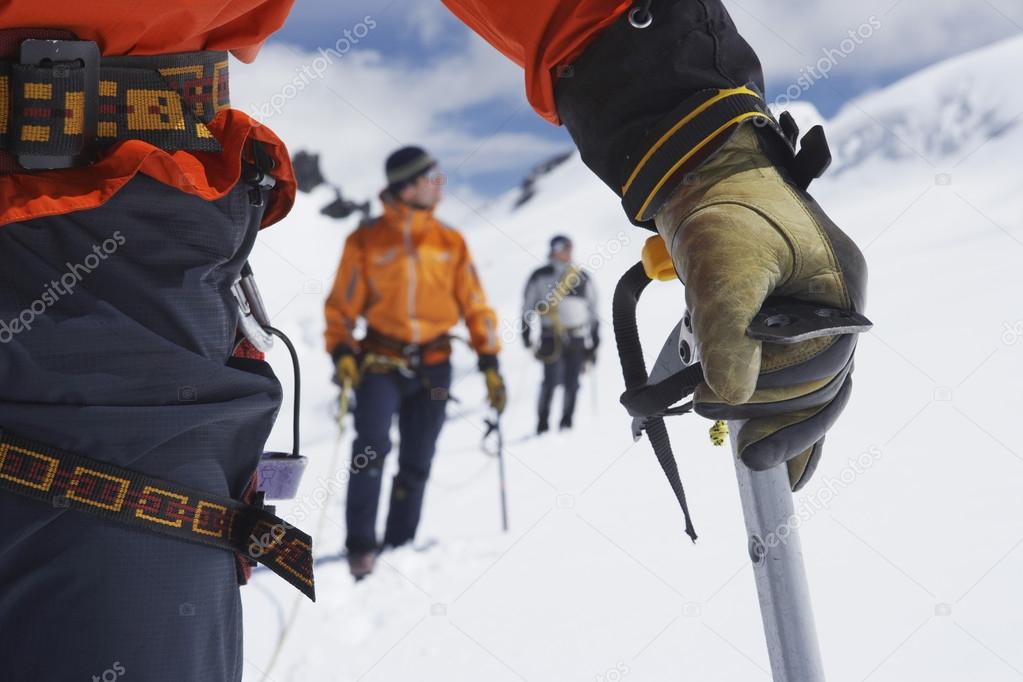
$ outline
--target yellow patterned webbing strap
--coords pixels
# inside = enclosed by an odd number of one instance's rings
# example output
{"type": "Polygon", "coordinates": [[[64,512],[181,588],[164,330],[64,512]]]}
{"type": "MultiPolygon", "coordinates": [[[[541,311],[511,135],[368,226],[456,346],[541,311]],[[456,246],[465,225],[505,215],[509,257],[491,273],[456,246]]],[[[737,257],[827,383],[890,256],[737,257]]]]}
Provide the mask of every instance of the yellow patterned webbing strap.
{"type": "MultiPolygon", "coordinates": [[[[125,139],[138,139],[168,151],[179,150],[219,152],[222,148],[207,126],[219,111],[229,107],[228,57],[226,52],[204,51],[169,55],[101,58],[99,66],[99,89],[95,95],[96,145],[101,149],[125,139]]],[[[86,89],[86,69],[82,67],[49,68],[0,59],[0,150],[15,154],[73,156],[90,144],[83,132],[89,98],[86,89]]]]}
{"type": "Polygon", "coordinates": [[[88,513],[138,529],[230,551],[262,564],[315,602],[311,537],[264,509],[232,499],[192,489],[87,457],[14,436],[5,432],[0,435],[0,489],[40,501],[54,507],[88,513]]]}

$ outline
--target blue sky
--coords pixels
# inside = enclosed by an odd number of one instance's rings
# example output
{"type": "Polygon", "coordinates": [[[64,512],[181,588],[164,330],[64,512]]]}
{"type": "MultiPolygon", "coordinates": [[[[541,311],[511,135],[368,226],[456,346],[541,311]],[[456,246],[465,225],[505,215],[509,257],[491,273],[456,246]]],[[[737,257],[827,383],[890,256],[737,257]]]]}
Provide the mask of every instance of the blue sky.
{"type": "MultiPolygon", "coordinates": [[[[497,59],[489,60],[481,41],[437,3],[424,0],[299,0],[285,26],[271,41],[289,46],[297,55],[336,44],[337,40],[370,17],[374,27],[352,49],[364,54],[373,53],[390,72],[437,79],[436,108],[420,99],[405,114],[430,118],[432,129],[456,131],[465,138],[456,151],[438,150],[453,182],[470,188],[481,197],[493,196],[517,183],[529,166],[557,150],[572,146],[566,132],[539,119],[525,103],[518,69],[497,59]],[[446,106],[442,100],[449,96],[441,70],[467,59],[480,68],[471,75],[484,95],[462,95],[465,106],[446,106]],[[520,155],[508,153],[516,140],[525,144],[520,155]]],[[[863,0],[854,7],[831,0],[809,0],[781,5],[770,0],[725,0],[742,34],[756,47],[767,72],[769,98],[773,98],[798,81],[799,75],[829,51],[855,47],[836,61],[827,79],[818,79],[799,98],[813,103],[828,118],[848,99],[891,82],[926,65],[1023,31],[1023,4],[1016,0],[863,0]],[[854,43],[845,40],[850,31],[869,36],[854,43]]],[[[344,104],[358,111],[362,93],[344,88],[344,104]]],[[[400,88],[386,94],[397,109],[407,106],[400,88]]],[[[423,146],[432,147],[431,139],[421,139],[423,146]]],[[[382,159],[366,159],[365,163],[380,164],[382,159]]],[[[347,88],[342,78],[334,87],[347,88]]],[[[460,86],[472,90],[473,81],[460,86]]]]}

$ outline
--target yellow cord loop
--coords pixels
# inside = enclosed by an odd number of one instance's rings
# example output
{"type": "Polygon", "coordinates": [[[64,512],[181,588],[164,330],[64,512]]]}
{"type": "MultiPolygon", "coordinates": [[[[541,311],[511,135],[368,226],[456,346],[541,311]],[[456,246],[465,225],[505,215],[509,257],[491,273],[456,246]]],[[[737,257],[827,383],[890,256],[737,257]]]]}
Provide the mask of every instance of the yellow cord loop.
{"type": "Polygon", "coordinates": [[[714,446],[720,446],[724,445],[729,434],[729,430],[726,421],[720,420],[716,420],[709,431],[710,439],[714,446]]]}

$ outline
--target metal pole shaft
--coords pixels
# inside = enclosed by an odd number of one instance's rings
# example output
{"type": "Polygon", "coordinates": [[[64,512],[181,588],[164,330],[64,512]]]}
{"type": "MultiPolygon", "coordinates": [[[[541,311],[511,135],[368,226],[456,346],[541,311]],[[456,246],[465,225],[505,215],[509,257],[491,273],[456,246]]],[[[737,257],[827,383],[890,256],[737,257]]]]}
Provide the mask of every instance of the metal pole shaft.
{"type": "MultiPolygon", "coordinates": [[[[798,530],[794,522],[794,506],[785,464],[763,472],[751,471],[735,456],[739,489],[770,662],[774,682],[821,682],[825,680],[798,530]]],[[[731,434],[738,434],[740,423],[729,423],[731,434]]],[[[732,437],[733,455],[737,439],[732,437]]]]}
{"type": "Polygon", "coordinates": [[[508,523],[507,500],[506,483],[504,463],[504,452],[503,435],[500,426],[500,417],[498,414],[497,424],[498,462],[499,472],[500,494],[502,521],[502,528],[504,532],[508,532],[508,523]]]}

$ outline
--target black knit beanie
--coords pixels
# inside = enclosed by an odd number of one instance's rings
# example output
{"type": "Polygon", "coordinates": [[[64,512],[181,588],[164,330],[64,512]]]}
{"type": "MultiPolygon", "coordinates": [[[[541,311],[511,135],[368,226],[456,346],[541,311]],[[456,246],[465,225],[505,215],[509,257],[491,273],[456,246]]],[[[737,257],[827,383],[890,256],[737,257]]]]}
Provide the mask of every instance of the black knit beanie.
{"type": "Polygon", "coordinates": [[[406,186],[413,183],[421,176],[435,167],[437,162],[422,148],[414,146],[408,146],[393,152],[386,160],[385,169],[388,185],[387,189],[394,195],[406,186]]]}

